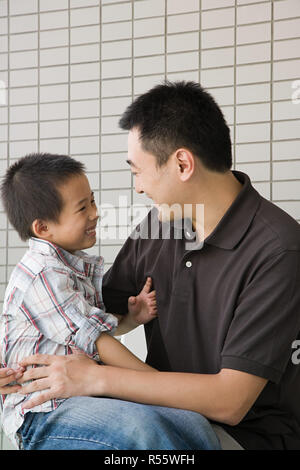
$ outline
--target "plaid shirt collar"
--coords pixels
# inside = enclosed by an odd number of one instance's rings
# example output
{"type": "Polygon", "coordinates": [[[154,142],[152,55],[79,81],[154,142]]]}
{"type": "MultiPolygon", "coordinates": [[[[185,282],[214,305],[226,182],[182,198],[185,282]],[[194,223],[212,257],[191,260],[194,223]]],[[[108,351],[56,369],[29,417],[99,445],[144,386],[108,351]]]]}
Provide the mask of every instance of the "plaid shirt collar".
{"type": "Polygon", "coordinates": [[[75,274],[85,277],[89,277],[91,275],[91,271],[94,265],[103,265],[104,261],[101,256],[92,256],[82,251],[77,251],[72,254],[52,242],[32,237],[29,240],[29,249],[35,252],[38,252],[47,255],[55,256],[57,258],[64,264],[75,272],[75,274]]]}

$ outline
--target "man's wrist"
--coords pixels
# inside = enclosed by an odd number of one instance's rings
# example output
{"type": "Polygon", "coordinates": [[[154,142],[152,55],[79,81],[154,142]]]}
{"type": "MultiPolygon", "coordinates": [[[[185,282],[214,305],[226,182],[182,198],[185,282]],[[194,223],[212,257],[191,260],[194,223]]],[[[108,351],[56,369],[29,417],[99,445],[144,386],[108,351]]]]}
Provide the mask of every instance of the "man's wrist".
{"type": "Polygon", "coordinates": [[[117,369],[113,367],[108,365],[100,365],[96,367],[98,369],[93,379],[92,389],[93,388],[94,389],[92,394],[90,395],[106,397],[104,396],[110,396],[110,387],[111,369],[117,369]]]}
{"type": "Polygon", "coordinates": [[[86,395],[91,396],[106,396],[106,390],[108,389],[107,384],[107,377],[106,368],[109,366],[100,365],[95,362],[92,368],[89,370],[86,385],[86,395]]]}

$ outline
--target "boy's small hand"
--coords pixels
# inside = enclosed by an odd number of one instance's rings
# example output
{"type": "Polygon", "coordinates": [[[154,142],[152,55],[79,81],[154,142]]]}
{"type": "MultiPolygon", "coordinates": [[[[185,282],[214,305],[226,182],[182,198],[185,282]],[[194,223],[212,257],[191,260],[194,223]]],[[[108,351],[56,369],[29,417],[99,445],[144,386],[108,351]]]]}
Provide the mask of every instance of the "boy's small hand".
{"type": "Polygon", "coordinates": [[[140,293],[136,296],[129,297],[128,302],[128,308],[129,314],[133,321],[139,325],[147,323],[157,317],[156,293],[155,290],[151,292],[150,291],[152,283],[152,278],[148,277],[144,286],[140,293]]]}

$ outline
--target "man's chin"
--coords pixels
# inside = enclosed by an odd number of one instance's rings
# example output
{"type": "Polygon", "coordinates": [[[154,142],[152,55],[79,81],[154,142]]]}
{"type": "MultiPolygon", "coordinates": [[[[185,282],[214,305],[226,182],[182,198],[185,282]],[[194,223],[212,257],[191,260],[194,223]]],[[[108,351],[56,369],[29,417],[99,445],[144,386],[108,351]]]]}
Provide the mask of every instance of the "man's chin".
{"type": "Polygon", "coordinates": [[[162,207],[158,204],[156,204],[157,214],[158,220],[163,223],[169,222],[174,219],[174,215],[167,210],[167,211],[162,207]]]}
{"type": "Polygon", "coordinates": [[[157,210],[157,216],[160,222],[170,222],[176,220],[180,220],[183,218],[181,205],[177,203],[170,206],[167,204],[155,204],[155,206],[157,210]]]}

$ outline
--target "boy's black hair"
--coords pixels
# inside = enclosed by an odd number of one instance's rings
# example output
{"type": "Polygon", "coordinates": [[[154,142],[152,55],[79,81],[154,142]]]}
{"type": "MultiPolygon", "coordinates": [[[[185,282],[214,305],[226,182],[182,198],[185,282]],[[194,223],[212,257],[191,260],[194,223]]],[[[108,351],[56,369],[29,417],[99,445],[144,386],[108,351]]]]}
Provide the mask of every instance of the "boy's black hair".
{"type": "Polygon", "coordinates": [[[208,169],[219,172],[224,172],[230,169],[232,165],[230,130],[219,107],[211,95],[202,88],[199,83],[182,81],[174,83],[168,81],[156,86],[136,99],[125,111],[119,122],[120,127],[125,130],[130,130],[136,127],[139,131],[142,148],[156,156],[158,166],[162,166],[167,162],[170,155],[179,148],[183,147],[189,149],[195,156],[199,157],[204,166],[208,169]]]}
{"type": "Polygon", "coordinates": [[[6,213],[11,224],[17,231],[21,239],[25,241],[33,235],[31,228],[32,223],[35,219],[39,219],[53,221],[57,221],[60,213],[63,207],[63,201],[57,188],[72,176],[79,175],[84,173],[84,165],[80,162],[68,156],[44,153],[32,153],[22,158],[8,168],[1,185],[1,196],[6,213]]]}

